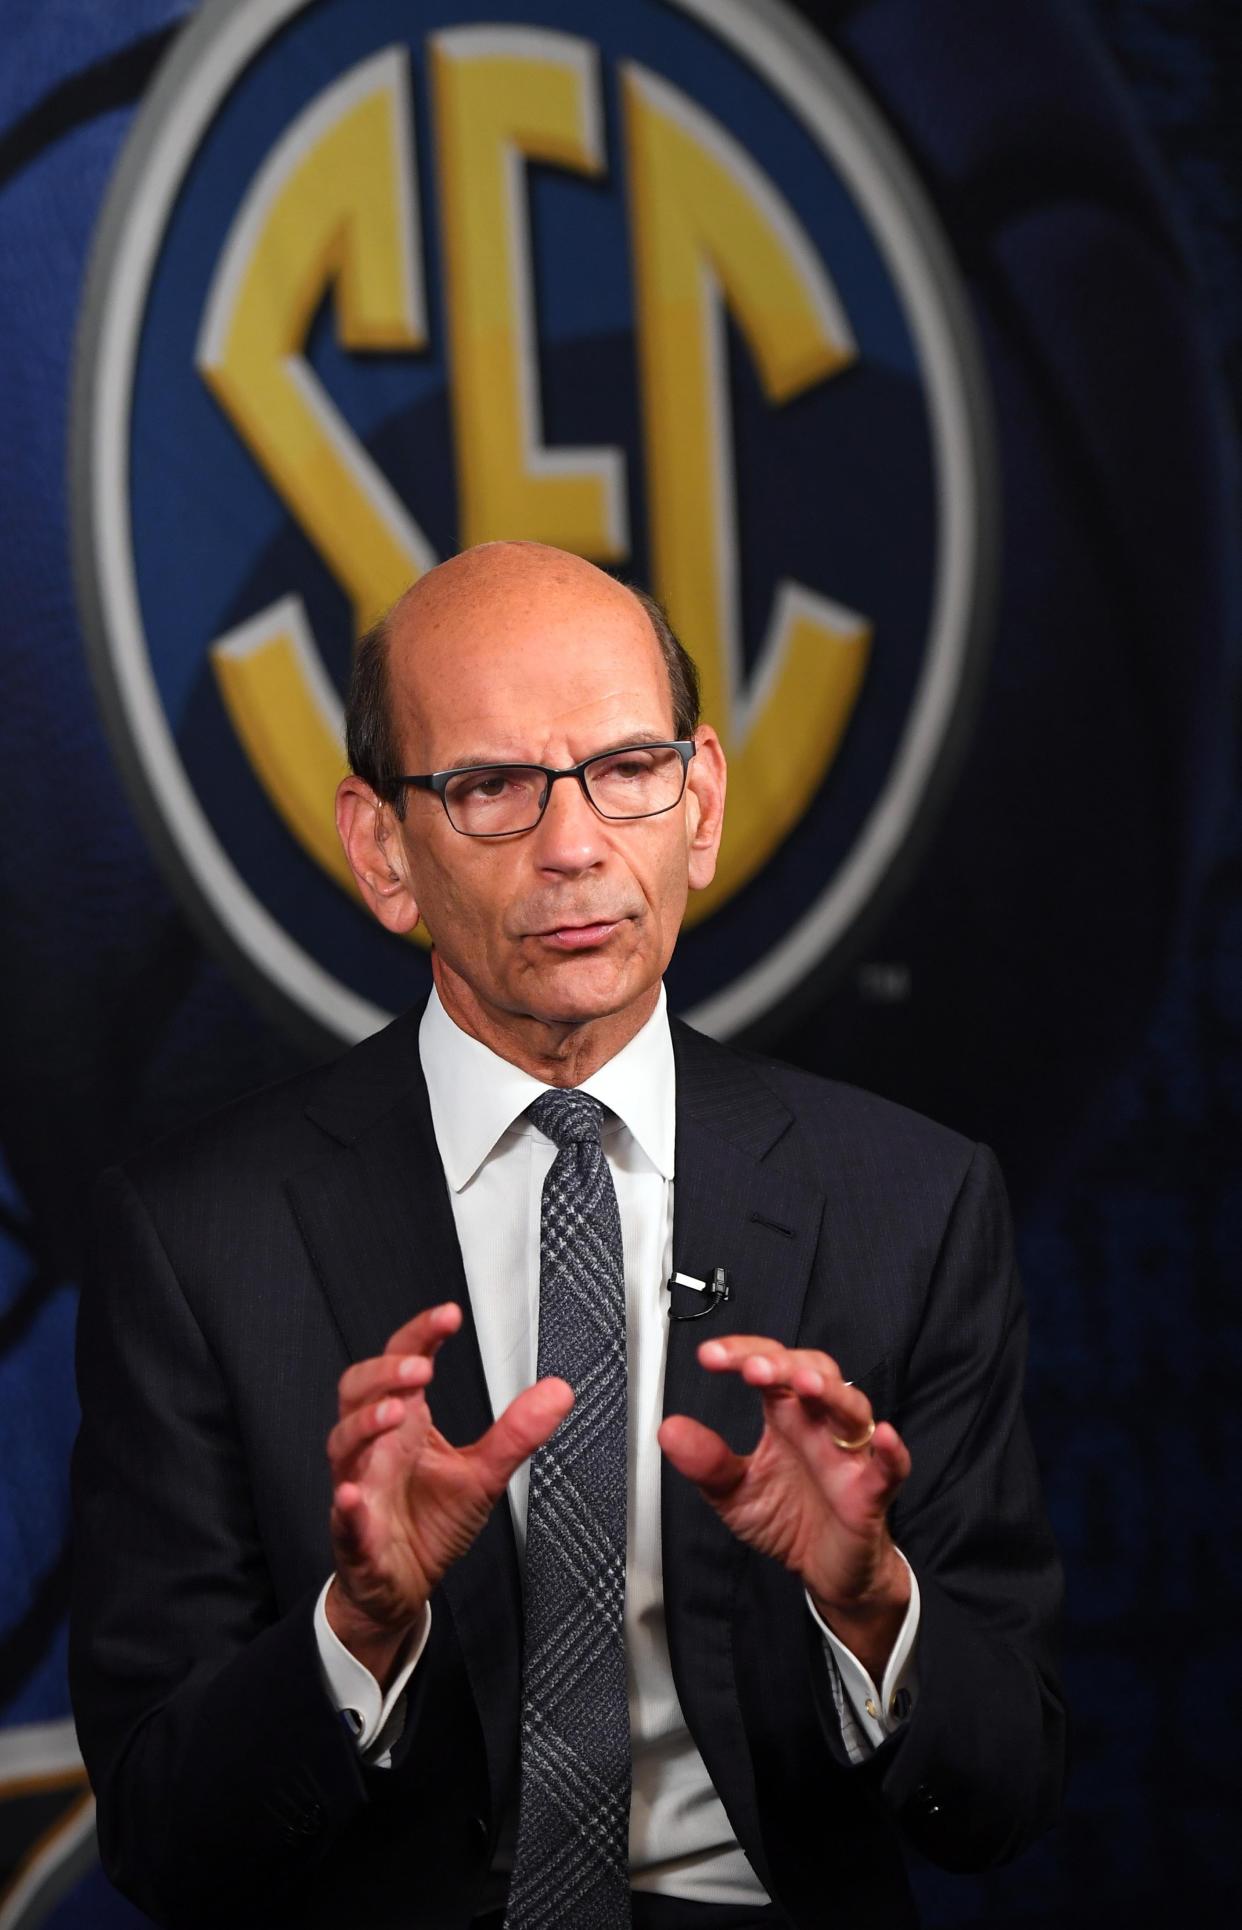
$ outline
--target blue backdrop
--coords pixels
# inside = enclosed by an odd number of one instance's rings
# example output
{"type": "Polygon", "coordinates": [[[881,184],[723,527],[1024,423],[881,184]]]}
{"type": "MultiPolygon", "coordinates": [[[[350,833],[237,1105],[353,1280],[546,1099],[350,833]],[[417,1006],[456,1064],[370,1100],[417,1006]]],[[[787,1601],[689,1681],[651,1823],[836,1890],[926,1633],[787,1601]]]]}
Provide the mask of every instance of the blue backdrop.
{"type": "MultiPolygon", "coordinates": [[[[1032,1322],[1031,1417],[1070,1578],[1065,1662],[1075,1729],[1073,1781],[1063,1826],[1013,1869],[979,1880],[916,1872],[926,1920],[938,1924],[1234,1923],[1238,1910],[1233,1741],[1242,1712],[1238,1511],[1233,1501],[1242,1194],[1242,815],[1234,773],[1239,687],[1235,407],[1242,394],[1242,15],[1226,0],[811,0],[801,9],[828,36],[890,121],[940,215],[971,302],[994,400],[1004,513],[998,616],[978,721],[959,779],[901,894],[861,936],[852,964],[768,1021],[764,1041],[784,1056],[889,1093],[995,1145],[1012,1183],[1032,1322]]],[[[0,21],[0,515],[3,768],[0,1161],[0,1922],[72,1930],[137,1921],[77,1850],[7,1919],[3,1899],[45,1831],[68,1828],[81,1794],[73,1774],[23,1776],[17,1739],[63,1720],[68,1452],[75,1421],[69,1353],[89,1179],[109,1158],[305,1060],[196,936],[156,867],[115,768],[88,675],[71,576],[66,475],[70,364],[85,264],[110,169],[169,36],[190,9],[161,1],[10,0],[0,21]]]]}

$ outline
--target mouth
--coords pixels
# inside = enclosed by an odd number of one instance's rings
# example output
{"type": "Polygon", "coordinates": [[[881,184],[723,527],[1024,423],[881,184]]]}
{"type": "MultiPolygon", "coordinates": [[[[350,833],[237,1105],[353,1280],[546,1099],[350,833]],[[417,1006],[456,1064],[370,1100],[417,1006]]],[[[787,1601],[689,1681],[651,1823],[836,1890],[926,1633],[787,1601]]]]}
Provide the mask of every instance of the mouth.
{"type": "Polygon", "coordinates": [[[545,929],[531,934],[539,943],[556,951],[575,952],[598,948],[605,944],[621,926],[622,919],[576,924],[566,924],[545,929]]]}

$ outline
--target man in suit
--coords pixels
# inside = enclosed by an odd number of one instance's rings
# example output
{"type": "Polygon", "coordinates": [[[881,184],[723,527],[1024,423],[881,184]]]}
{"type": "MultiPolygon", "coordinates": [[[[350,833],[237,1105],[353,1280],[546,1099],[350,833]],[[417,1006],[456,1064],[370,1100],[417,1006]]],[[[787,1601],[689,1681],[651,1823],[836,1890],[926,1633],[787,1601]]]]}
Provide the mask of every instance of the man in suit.
{"type": "Polygon", "coordinates": [[[337,821],[363,900],[390,930],[432,932],[433,999],[330,1067],[245,1101],[102,1182],[98,1263],[82,1309],[72,1678],[81,1740],[99,1800],[101,1850],[113,1879],[162,1923],[442,1925],[592,1923],[709,1930],[761,1923],[888,1925],[911,1921],[898,1835],[948,1867],[981,1868],[1019,1850],[1056,1812],[1063,1726],[1047,1645],[1060,1587],[1020,1408],[1024,1326],[1002,1190],[989,1154],[897,1107],[718,1046],[667,1020],[661,984],[690,890],[711,881],[724,804],[724,755],[698,711],[693,670],[655,608],[583,561],[534,544],[492,544],[425,576],[359,649],[337,821]],[[555,1365],[599,1347],[573,1385],[555,1365]],[[579,1498],[572,1535],[554,1513],[566,1491],[579,1498]]]}

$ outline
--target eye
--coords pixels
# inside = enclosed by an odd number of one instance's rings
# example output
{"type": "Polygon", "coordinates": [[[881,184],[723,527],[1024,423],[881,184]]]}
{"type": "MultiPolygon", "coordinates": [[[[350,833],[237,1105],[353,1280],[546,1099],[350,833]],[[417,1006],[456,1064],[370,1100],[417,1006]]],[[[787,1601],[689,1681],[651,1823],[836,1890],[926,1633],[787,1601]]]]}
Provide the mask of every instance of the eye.
{"type": "Polygon", "coordinates": [[[644,779],[651,775],[655,762],[653,753],[636,749],[629,749],[601,759],[592,769],[592,775],[598,779],[610,782],[624,782],[644,779]]]}
{"type": "Polygon", "coordinates": [[[481,767],[460,774],[451,779],[447,787],[446,798],[450,805],[476,809],[528,799],[539,788],[539,774],[522,767],[481,767]]]}

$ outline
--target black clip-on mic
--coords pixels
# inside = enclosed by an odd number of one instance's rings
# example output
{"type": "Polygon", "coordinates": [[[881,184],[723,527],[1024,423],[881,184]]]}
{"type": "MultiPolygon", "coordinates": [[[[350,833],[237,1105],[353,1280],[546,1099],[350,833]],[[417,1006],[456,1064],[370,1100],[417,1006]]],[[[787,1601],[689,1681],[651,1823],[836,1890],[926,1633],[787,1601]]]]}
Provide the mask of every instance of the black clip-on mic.
{"type": "Polygon", "coordinates": [[[731,1298],[731,1290],[724,1267],[718,1266],[713,1269],[709,1279],[703,1280],[676,1271],[667,1283],[670,1293],[669,1317],[671,1321],[681,1322],[698,1320],[712,1313],[718,1306],[731,1298]],[[673,1310],[673,1290],[676,1285],[706,1296],[704,1305],[692,1313],[679,1313],[673,1310]]]}

